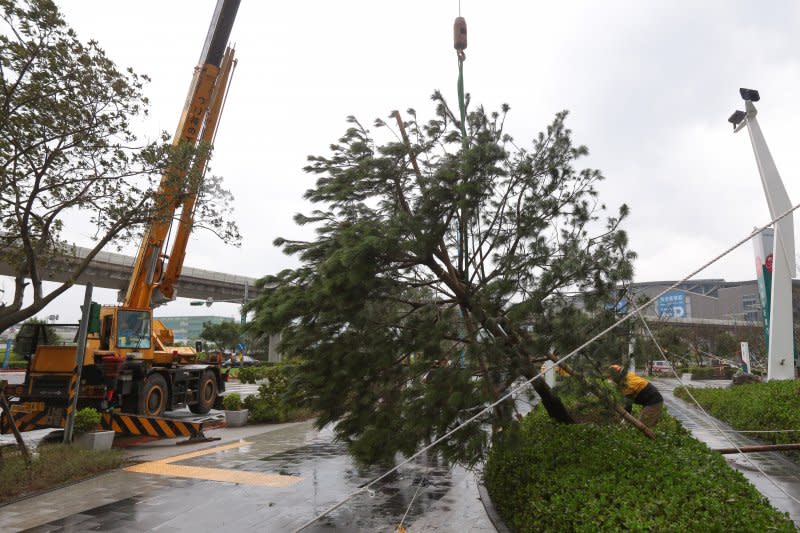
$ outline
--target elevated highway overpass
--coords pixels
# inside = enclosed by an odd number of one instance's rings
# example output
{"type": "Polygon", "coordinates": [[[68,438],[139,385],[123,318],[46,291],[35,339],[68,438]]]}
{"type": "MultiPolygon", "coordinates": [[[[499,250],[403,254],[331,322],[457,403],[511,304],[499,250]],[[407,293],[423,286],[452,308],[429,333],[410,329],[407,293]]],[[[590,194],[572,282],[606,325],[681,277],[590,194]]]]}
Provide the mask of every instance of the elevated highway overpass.
{"type": "MultiPolygon", "coordinates": [[[[259,294],[255,286],[256,278],[237,275],[184,266],[177,287],[177,296],[186,298],[203,299],[212,298],[217,301],[243,300],[246,286],[249,299],[259,294]]],[[[77,284],[93,283],[94,286],[122,291],[126,290],[131,276],[135,257],[113,252],[100,252],[77,280],[77,284]]],[[[67,281],[69,271],[66,267],[68,260],[84,259],[90,252],[89,248],[75,247],[75,256],[65,260],[62,264],[49,269],[44,277],[47,281],[62,282],[67,281]]],[[[0,256],[0,275],[12,276],[13,272],[10,266],[2,261],[2,256],[0,256]]]]}

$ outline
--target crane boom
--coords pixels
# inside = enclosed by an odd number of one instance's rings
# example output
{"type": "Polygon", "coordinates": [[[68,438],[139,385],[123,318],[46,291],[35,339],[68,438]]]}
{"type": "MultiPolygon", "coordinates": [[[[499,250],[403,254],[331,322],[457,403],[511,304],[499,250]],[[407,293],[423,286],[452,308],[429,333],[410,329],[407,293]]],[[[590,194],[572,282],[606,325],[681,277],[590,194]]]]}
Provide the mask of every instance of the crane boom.
{"type": "Polygon", "coordinates": [[[37,413],[36,424],[45,427],[65,425],[63,414],[85,406],[104,412],[105,427],[121,434],[174,437],[180,434],[201,438],[203,429],[171,426],[172,420],[161,418],[165,411],[185,406],[194,414],[206,414],[213,408],[221,408],[225,382],[221,369],[222,355],[209,354],[208,360],[200,361],[194,348],[174,345],[173,332],[153,316],[153,304],[174,297],[193,223],[195,206],[208,160],[208,148],[213,143],[234,66],[234,52],[227,43],[240,0],[218,0],[198,66],[195,70],[173,142],[176,156],[167,166],[153,199],[154,216],[146,231],[138,253],[123,305],[91,305],[85,316],[85,346],[78,349],[68,346],[38,344],[39,334],[35,332],[24,387],[14,391],[24,414],[37,413]],[[171,238],[174,220],[179,220],[171,238]]]}
{"type": "MultiPolygon", "coordinates": [[[[202,177],[207,161],[207,152],[200,150],[191,165],[193,179],[188,179],[186,170],[170,168],[163,174],[155,199],[156,214],[146,231],[138,252],[132,275],[123,303],[124,307],[151,309],[155,300],[170,300],[175,298],[174,285],[180,274],[193,221],[194,208],[202,177]],[[181,205],[182,210],[171,254],[164,253],[173,219],[181,205]]],[[[195,147],[199,141],[210,145],[214,137],[231,72],[235,63],[233,51],[227,44],[240,0],[218,0],[201,55],[200,62],[195,71],[173,141],[173,147],[185,143],[195,147]]]]}

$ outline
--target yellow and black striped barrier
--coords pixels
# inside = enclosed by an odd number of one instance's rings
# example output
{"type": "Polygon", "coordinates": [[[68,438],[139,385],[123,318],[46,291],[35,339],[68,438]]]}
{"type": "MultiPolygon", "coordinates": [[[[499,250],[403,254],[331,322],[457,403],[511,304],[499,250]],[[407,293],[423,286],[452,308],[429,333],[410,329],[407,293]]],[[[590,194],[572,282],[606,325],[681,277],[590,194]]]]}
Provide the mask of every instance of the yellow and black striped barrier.
{"type": "MultiPolygon", "coordinates": [[[[159,417],[151,417],[122,413],[101,413],[101,425],[103,429],[112,430],[119,436],[147,436],[157,438],[187,438],[191,441],[206,440],[216,440],[205,437],[202,422],[191,422],[159,417]]],[[[41,402],[28,402],[11,405],[11,413],[20,431],[27,431],[49,427],[54,428],[65,427],[67,407],[47,407],[41,402]]],[[[0,426],[0,433],[6,433],[11,430],[3,422],[0,426]]]]}
{"type": "MultiPolygon", "coordinates": [[[[41,408],[38,406],[35,407],[24,404],[11,404],[11,413],[17,425],[19,431],[27,431],[50,427],[55,428],[64,427],[66,419],[65,409],[57,407],[41,408]]],[[[9,428],[2,427],[2,432],[6,433],[9,428]]]]}
{"type": "Polygon", "coordinates": [[[112,430],[119,435],[134,436],[149,436],[159,438],[166,438],[187,437],[191,439],[204,438],[202,423],[194,422],[188,422],[158,417],[150,417],[121,413],[103,413],[101,423],[104,428],[112,430]]]}
{"type": "Polygon", "coordinates": [[[68,420],[71,415],[74,419],[74,415],[73,413],[76,405],[75,398],[78,393],[79,389],[78,384],[78,378],[80,374],[78,366],[76,364],[71,375],[69,387],[68,392],[68,398],[66,406],[66,416],[68,420]]]}

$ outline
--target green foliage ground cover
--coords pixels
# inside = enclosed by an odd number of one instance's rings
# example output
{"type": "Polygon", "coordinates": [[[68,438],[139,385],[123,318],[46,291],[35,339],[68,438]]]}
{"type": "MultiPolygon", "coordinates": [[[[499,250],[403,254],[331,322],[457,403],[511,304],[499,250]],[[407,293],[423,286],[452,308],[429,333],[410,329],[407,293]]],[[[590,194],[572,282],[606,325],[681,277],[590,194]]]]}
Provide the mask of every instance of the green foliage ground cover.
{"type": "MultiPolygon", "coordinates": [[[[687,387],[692,395],[710,414],[741,430],[761,430],[794,429],[800,428],[800,380],[776,380],[771,382],[739,385],[728,388],[701,388],[687,387]]],[[[757,435],[761,439],[777,444],[797,441],[798,433],[765,433],[757,435]]],[[[686,388],[680,387],[674,390],[675,396],[692,403],[686,388]]]]}
{"type": "Polygon", "coordinates": [[[520,426],[496,441],[485,467],[486,483],[493,502],[508,526],[515,532],[548,532],[647,531],[670,532],[703,531],[733,532],[772,531],[796,531],[793,522],[771,507],[768,501],[739,473],[728,467],[723,458],[692,437],[668,414],[657,427],[658,439],[650,441],[630,426],[585,424],[566,425],[556,424],[538,412],[524,419],[520,426]]]}
{"type": "Polygon", "coordinates": [[[40,446],[38,455],[33,459],[30,469],[27,468],[23,458],[15,448],[4,448],[0,462],[0,502],[15,498],[27,493],[50,488],[72,481],[88,477],[120,466],[124,461],[124,455],[121,450],[95,451],[87,450],[72,446],[55,444],[40,446]]]}

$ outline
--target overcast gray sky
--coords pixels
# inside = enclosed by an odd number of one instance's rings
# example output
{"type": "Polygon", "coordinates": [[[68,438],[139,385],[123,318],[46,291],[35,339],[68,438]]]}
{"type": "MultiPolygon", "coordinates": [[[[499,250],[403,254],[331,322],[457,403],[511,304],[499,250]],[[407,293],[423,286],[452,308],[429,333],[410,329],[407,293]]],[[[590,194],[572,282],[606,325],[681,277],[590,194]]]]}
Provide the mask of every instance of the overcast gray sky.
{"type": "MultiPolygon", "coordinates": [[[[635,280],[678,279],[770,219],[747,133],[733,134],[726,118],[742,104],[737,88],[748,87],[760,90],[759,120],[793,203],[800,202],[797,95],[800,88],[800,3],[792,1],[656,1],[553,2],[461,0],[461,10],[469,25],[465,83],[475,102],[494,109],[506,101],[512,108],[505,129],[524,145],[562,109],[571,110],[568,122],[577,140],[591,149],[586,165],[602,169],[607,179],[599,186],[601,199],[614,209],[625,201],[633,212],[626,225],[632,249],[639,253],[635,280]]],[[[236,197],[234,215],[244,236],[241,248],[228,247],[206,232],[193,235],[185,265],[258,277],[295,264],[271,244],[275,237],[299,235],[291,216],[309,208],[300,196],[314,181],[301,170],[308,154],[321,154],[346,130],[345,117],[352,114],[369,123],[395,109],[416,108],[421,119],[431,115],[430,93],[438,88],[454,101],[457,66],[452,43],[452,22],[458,14],[458,0],[389,2],[361,0],[270,2],[243,0],[232,34],[239,62],[218,135],[212,165],[236,197]]],[[[146,91],[152,102],[150,118],[140,130],[152,138],[161,130],[174,131],[216,0],[140,0],[134,3],[99,0],[55,0],[82,39],[96,39],[116,63],[153,77],[146,91]]],[[[755,278],[752,247],[749,243],[699,276],[738,280],[755,278]]],[[[159,310],[159,315],[197,314],[236,315],[237,306],[192,307],[180,299],[159,310]]],[[[63,321],[76,319],[83,289],[73,289],[40,315],[58,313],[63,321]]],[[[96,301],[113,302],[114,293],[100,290],[96,301]]],[[[77,232],[69,237],[88,245],[88,233],[77,232]]]]}

